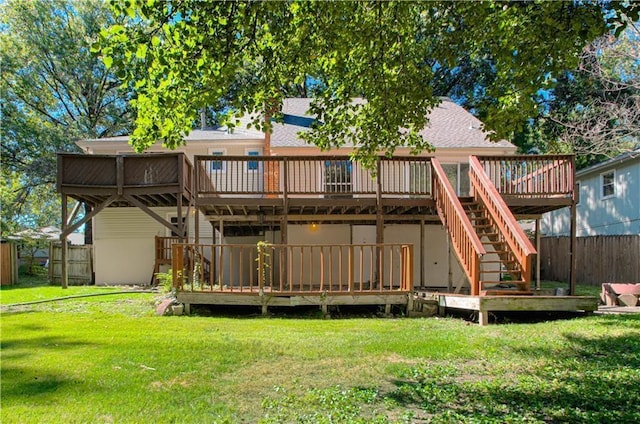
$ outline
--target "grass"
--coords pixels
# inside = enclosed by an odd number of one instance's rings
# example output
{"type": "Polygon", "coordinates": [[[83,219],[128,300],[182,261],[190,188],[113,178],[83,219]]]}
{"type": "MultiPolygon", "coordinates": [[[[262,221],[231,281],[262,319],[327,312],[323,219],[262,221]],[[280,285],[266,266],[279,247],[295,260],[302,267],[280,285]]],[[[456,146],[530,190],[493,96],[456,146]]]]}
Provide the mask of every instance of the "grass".
{"type": "MultiPolygon", "coordinates": [[[[30,302],[70,296],[101,294],[120,292],[123,288],[114,287],[92,286],[68,286],[67,290],[59,286],[50,285],[46,275],[20,275],[19,284],[12,286],[0,286],[0,305],[7,305],[17,303],[30,302]]],[[[125,286],[124,290],[128,290],[125,286]]]]}
{"type": "MultiPolygon", "coordinates": [[[[296,317],[159,317],[152,315],[157,294],[131,294],[69,300],[3,309],[1,323],[2,423],[77,422],[138,422],[271,423],[510,422],[640,422],[640,315],[582,317],[570,320],[479,327],[457,319],[365,319],[356,317],[326,320],[296,317]]],[[[24,298],[41,296],[24,292],[24,298]]],[[[36,286],[33,291],[50,289],[36,286]]]]}

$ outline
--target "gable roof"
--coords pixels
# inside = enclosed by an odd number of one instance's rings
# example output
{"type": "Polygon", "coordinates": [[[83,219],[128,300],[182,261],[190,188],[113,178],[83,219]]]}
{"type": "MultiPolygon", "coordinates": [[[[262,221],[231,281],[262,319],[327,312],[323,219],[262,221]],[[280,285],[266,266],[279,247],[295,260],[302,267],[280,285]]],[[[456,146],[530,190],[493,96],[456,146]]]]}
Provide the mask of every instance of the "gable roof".
{"type": "Polygon", "coordinates": [[[640,147],[635,149],[635,150],[623,153],[613,158],[606,161],[580,170],[575,173],[577,178],[590,174],[597,172],[601,172],[608,169],[615,168],[616,166],[626,162],[630,160],[636,160],[640,161],[640,147]]]}
{"type": "MultiPolygon", "coordinates": [[[[515,149],[514,145],[505,140],[494,142],[490,141],[487,133],[481,129],[482,122],[463,108],[447,98],[441,98],[442,102],[431,111],[428,117],[430,123],[419,133],[437,149],[490,148],[515,149]]],[[[301,132],[311,131],[311,126],[316,117],[308,113],[312,98],[288,98],[283,100],[282,111],[284,118],[282,123],[273,122],[273,130],[271,136],[271,148],[285,147],[308,148],[318,148],[303,140],[297,135],[301,132]]],[[[238,127],[232,133],[223,128],[204,130],[193,130],[185,138],[187,144],[209,143],[217,141],[254,141],[264,139],[264,134],[253,129],[238,127]]],[[[75,143],[82,147],[87,147],[94,143],[120,143],[129,141],[129,136],[120,136],[100,139],[86,139],[75,143]]],[[[356,97],[353,101],[357,103],[363,103],[367,100],[356,97]]],[[[245,125],[251,119],[240,119],[245,125]]],[[[345,147],[354,147],[351,143],[345,147]]]]}
{"type": "MultiPolygon", "coordinates": [[[[488,133],[481,129],[482,122],[463,108],[447,98],[442,98],[442,102],[429,113],[429,124],[419,133],[436,148],[475,148],[510,147],[515,148],[512,144],[505,140],[493,142],[488,139],[488,133]]],[[[283,101],[282,110],[284,117],[284,123],[274,123],[271,138],[271,147],[314,147],[298,137],[297,133],[309,131],[315,116],[307,114],[312,98],[288,98],[283,101]]],[[[364,99],[353,99],[357,102],[364,102],[364,99]]]]}

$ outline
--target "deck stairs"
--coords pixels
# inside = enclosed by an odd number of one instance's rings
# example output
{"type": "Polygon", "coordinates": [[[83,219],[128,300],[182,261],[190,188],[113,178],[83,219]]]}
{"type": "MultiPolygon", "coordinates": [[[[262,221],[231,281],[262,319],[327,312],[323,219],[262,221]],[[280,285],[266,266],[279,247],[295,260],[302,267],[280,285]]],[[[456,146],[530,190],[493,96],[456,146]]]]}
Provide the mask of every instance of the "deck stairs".
{"type": "Polygon", "coordinates": [[[438,214],[449,234],[456,255],[470,283],[472,295],[531,295],[530,285],[532,274],[532,257],[537,253],[502,197],[476,157],[471,156],[469,172],[472,196],[459,197],[455,192],[438,160],[432,157],[434,199],[438,214]]]}
{"type": "Polygon", "coordinates": [[[469,219],[486,252],[480,259],[480,267],[479,292],[483,295],[498,295],[502,294],[513,295],[527,295],[532,293],[529,289],[529,284],[523,273],[522,267],[518,262],[513,251],[496,225],[492,222],[487,209],[482,203],[472,197],[459,197],[459,200],[469,219]]]}

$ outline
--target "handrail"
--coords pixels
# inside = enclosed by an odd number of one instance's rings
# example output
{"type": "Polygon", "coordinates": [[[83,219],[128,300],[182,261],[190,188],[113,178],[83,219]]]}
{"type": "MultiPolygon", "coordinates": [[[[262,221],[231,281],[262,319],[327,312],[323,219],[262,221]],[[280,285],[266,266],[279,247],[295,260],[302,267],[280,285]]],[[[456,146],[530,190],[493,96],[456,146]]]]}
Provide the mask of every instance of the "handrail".
{"type": "Polygon", "coordinates": [[[437,159],[432,158],[433,178],[433,192],[438,213],[449,233],[456,253],[470,282],[473,296],[479,293],[480,265],[481,258],[486,252],[467,215],[463,209],[442,167],[437,159]]]}
{"type": "Polygon", "coordinates": [[[287,245],[269,244],[201,244],[177,243],[172,245],[173,286],[178,290],[198,292],[233,293],[277,293],[281,294],[302,293],[324,293],[377,294],[407,292],[413,289],[413,246],[406,244],[330,244],[326,245],[304,244],[287,245]]]}
{"type": "Polygon", "coordinates": [[[470,166],[469,171],[471,184],[476,200],[481,200],[498,229],[503,235],[507,243],[512,250],[515,258],[521,267],[523,280],[526,283],[530,282],[531,276],[531,256],[537,253],[534,247],[514,217],[500,194],[490,179],[486,174],[477,157],[471,155],[469,160],[470,166]]]}
{"type": "Polygon", "coordinates": [[[476,156],[484,172],[493,183],[499,193],[503,195],[520,197],[525,196],[555,196],[572,197],[574,188],[574,155],[520,155],[516,156],[476,156]]]}

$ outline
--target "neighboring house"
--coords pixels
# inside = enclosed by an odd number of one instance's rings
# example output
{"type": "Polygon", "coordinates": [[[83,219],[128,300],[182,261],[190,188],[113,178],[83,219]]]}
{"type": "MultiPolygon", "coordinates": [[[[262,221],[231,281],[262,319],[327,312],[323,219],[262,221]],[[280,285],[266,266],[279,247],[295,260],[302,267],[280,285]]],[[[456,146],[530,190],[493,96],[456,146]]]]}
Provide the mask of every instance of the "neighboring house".
{"type": "MultiPolygon", "coordinates": [[[[478,119],[448,99],[432,111],[423,135],[435,148],[435,152],[410,158],[408,148],[397,149],[393,158],[379,158],[375,175],[349,160],[350,145],[327,153],[302,141],[296,134],[308,130],[314,118],[306,115],[310,99],[286,99],[283,105],[284,123],[274,123],[273,133],[267,135],[240,128],[231,133],[221,130],[194,130],[178,150],[186,155],[186,164],[177,154],[133,156],[127,137],[87,140],[76,143],[90,156],[59,154],[59,192],[94,207],[93,222],[96,284],[148,284],[159,262],[170,250],[171,234],[216,247],[188,249],[180,258],[192,263],[188,273],[178,277],[207,286],[209,294],[260,281],[260,290],[244,289],[262,297],[267,270],[272,282],[280,278],[280,287],[270,286],[268,290],[296,293],[297,281],[309,280],[306,290],[377,294],[394,286],[384,278],[401,278],[413,287],[402,286],[403,294],[417,286],[451,291],[457,288],[474,293],[497,286],[504,279],[513,281],[515,290],[528,291],[533,249],[514,219],[520,215],[530,218],[573,203],[572,157],[515,156],[516,147],[506,141],[490,142],[478,119]],[[273,253],[257,276],[255,249],[248,253],[231,245],[256,245],[260,240],[287,247],[273,253]],[[331,250],[315,250],[307,245],[331,246],[331,250]],[[402,248],[402,262],[392,256],[402,248]],[[556,187],[551,195],[543,181],[556,187]],[[378,245],[367,253],[363,245],[378,245]]],[[[166,151],[157,144],[149,152],[166,151]]]]}
{"type": "MultiPolygon", "coordinates": [[[[576,173],[576,183],[578,187],[578,201],[576,209],[576,232],[578,237],[602,235],[640,235],[640,148],[631,152],[627,152],[607,161],[581,170],[576,173]]],[[[545,236],[568,236],[570,232],[570,212],[565,208],[548,213],[543,216],[541,231],[545,236]]]]}

